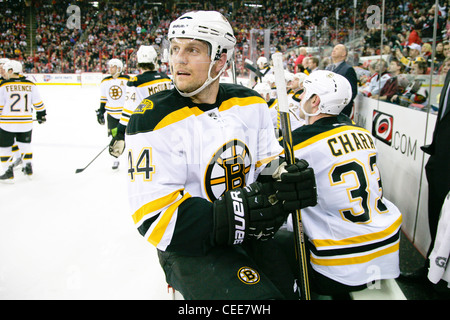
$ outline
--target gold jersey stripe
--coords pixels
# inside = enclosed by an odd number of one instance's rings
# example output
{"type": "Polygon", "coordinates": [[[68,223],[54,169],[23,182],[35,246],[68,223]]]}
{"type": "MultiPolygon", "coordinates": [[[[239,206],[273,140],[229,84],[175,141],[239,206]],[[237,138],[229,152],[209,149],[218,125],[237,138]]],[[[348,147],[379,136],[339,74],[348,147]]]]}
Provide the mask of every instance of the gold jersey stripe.
{"type": "Polygon", "coordinates": [[[161,210],[165,207],[171,204],[176,201],[177,198],[184,189],[181,189],[148,203],[139,208],[132,216],[133,220],[135,224],[139,223],[145,215],[152,212],[156,212],[161,210]]]}
{"type": "Polygon", "coordinates": [[[333,259],[316,258],[311,255],[310,258],[311,263],[318,265],[327,266],[340,266],[358,264],[365,263],[370,261],[374,259],[388,254],[393,253],[399,250],[399,240],[397,242],[390,246],[381,250],[364,255],[360,256],[343,258],[331,258],[333,259]]]}
{"type": "Polygon", "coordinates": [[[368,130],[362,128],[351,126],[342,126],[322,133],[317,135],[294,146],[294,151],[295,151],[310,145],[316,142],[336,134],[349,130],[356,130],[371,134],[367,131],[368,130]]]}
{"type": "Polygon", "coordinates": [[[338,246],[342,246],[356,244],[360,244],[371,241],[378,240],[385,238],[390,235],[394,234],[401,225],[402,221],[402,216],[400,216],[391,226],[379,232],[352,237],[340,240],[326,239],[319,239],[311,240],[316,248],[323,247],[338,246]]]}
{"type": "Polygon", "coordinates": [[[168,207],[164,212],[162,216],[148,238],[148,241],[155,246],[157,246],[161,240],[172,218],[174,213],[178,208],[181,204],[183,202],[192,196],[190,194],[186,193],[183,197],[168,207]]]}

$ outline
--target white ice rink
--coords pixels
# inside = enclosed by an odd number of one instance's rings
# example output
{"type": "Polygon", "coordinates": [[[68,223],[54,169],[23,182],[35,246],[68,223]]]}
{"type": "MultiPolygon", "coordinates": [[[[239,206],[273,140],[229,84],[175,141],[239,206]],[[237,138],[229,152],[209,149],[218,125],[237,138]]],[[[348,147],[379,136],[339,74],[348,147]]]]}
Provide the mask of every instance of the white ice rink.
{"type": "Polygon", "coordinates": [[[40,92],[47,109],[47,123],[39,125],[35,123],[33,133],[33,177],[31,181],[19,170],[15,170],[15,184],[0,184],[0,299],[171,299],[154,247],[145,241],[135,229],[128,206],[126,185],[127,173],[126,157],[122,155],[120,169],[114,173],[111,168],[112,158],[106,149],[84,172],[75,174],[75,169],[85,167],[109,142],[106,132],[106,126],[101,126],[97,123],[95,111],[99,106],[99,87],[82,88],[78,86],[39,86],[40,92]]]}

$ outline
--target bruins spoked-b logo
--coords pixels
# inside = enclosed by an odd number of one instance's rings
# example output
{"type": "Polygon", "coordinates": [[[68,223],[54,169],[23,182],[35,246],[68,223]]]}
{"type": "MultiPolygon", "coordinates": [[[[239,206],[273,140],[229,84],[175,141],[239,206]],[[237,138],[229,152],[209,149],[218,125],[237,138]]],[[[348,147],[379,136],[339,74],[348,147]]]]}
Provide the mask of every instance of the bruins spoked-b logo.
{"type": "Polygon", "coordinates": [[[119,86],[115,85],[114,85],[110,87],[109,92],[110,97],[114,100],[117,100],[121,98],[122,96],[123,91],[122,90],[119,86]]]}
{"type": "Polygon", "coordinates": [[[239,269],[237,274],[239,279],[244,283],[250,285],[252,285],[258,283],[260,279],[259,273],[254,269],[249,267],[243,267],[239,269]]]}
{"type": "Polygon", "coordinates": [[[248,173],[250,169],[252,161],[251,155],[247,146],[241,140],[233,140],[228,142],[216,151],[210,161],[205,174],[205,187],[207,195],[210,201],[215,201],[226,191],[245,186],[248,173]]]}

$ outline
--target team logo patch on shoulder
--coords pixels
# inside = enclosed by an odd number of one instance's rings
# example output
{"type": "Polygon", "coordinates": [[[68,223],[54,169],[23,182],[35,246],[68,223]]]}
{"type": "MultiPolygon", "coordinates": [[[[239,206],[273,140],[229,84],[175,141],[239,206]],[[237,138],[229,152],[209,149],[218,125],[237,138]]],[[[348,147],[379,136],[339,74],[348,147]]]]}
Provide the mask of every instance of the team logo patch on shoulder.
{"type": "Polygon", "coordinates": [[[243,267],[239,269],[237,274],[239,279],[240,280],[244,283],[250,285],[252,285],[258,283],[260,279],[260,275],[259,274],[255,269],[248,267],[243,267]]]}
{"type": "Polygon", "coordinates": [[[218,199],[225,192],[240,187],[244,187],[246,184],[247,176],[252,163],[252,158],[248,147],[241,140],[231,140],[218,149],[214,154],[211,159],[205,173],[205,187],[208,198],[212,202],[218,199]]]}
{"type": "Polygon", "coordinates": [[[134,113],[139,113],[143,114],[146,110],[150,110],[153,109],[154,104],[153,103],[151,100],[144,99],[138,106],[135,110],[134,113]]]}

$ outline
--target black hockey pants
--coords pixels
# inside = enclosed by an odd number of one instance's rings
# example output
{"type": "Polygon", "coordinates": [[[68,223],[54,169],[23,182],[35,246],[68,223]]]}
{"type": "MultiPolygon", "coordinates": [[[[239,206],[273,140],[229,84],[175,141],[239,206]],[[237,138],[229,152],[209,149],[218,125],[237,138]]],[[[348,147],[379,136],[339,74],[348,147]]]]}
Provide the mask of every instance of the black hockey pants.
{"type": "Polygon", "coordinates": [[[266,241],[249,241],[245,245],[214,247],[204,256],[185,256],[174,253],[158,251],[160,263],[165,273],[167,283],[181,293],[186,300],[245,300],[298,299],[298,294],[294,292],[295,280],[283,251],[273,239],[266,241]]]}

